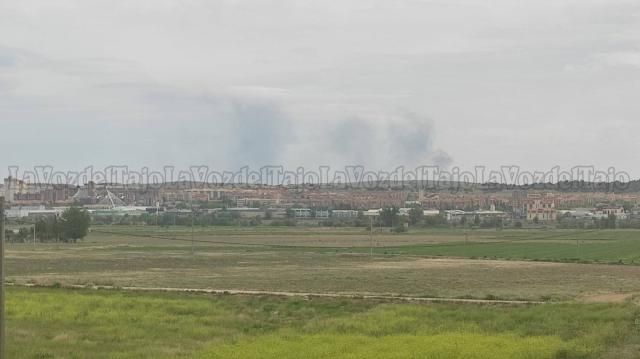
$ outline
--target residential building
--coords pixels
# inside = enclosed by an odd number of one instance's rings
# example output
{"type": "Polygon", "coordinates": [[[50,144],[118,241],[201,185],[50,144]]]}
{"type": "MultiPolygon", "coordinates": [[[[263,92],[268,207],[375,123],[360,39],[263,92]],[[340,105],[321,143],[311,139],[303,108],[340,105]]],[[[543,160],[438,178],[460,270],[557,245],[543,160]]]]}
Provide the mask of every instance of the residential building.
{"type": "Polygon", "coordinates": [[[555,198],[552,194],[546,193],[548,194],[528,194],[527,198],[524,202],[524,211],[526,214],[527,221],[539,221],[543,222],[550,221],[555,221],[557,216],[555,198]]]}

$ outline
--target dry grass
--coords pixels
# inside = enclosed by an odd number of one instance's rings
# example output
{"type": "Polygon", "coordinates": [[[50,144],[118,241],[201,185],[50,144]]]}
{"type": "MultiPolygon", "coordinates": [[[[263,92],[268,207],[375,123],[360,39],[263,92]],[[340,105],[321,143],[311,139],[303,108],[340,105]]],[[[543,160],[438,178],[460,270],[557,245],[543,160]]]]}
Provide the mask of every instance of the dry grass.
{"type": "MultiPolygon", "coordinates": [[[[640,289],[640,266],[603,265],[499,260],[430,258],[376,254],[372,258],[364,253],[350,252],[328,245],[337,241],[354,248],[364,240],[360,234],[327,234],[307,233],[303,235],[296,233],[278,236],[255,233],[237,235],[200,233],[198,238],[214,239],[219,242],[244,244],[195,243],[195,255],[191,254],[191,243],[94,233],[81,244],[40,245],[35,249],[30,245],[9,245],[7,252],[7,271],[9,281],[17,283],[59,284],[90,284],[126,286],[167,287],[309,292],[393,294],[432,297],[443,297],[563,300],[595,294],[630,293],[640,289]],[[245,244],[257,242],[285,244],[290,243],[308,245],[300,247],[249,246],[245,244]]],[[[379,236],[378,240],[433,241],[459,239],[460,233],[437,232],[404,236],[379,236]]],[[[473,240],[489,240],[496,233],[488,231],[473,240]]]]}

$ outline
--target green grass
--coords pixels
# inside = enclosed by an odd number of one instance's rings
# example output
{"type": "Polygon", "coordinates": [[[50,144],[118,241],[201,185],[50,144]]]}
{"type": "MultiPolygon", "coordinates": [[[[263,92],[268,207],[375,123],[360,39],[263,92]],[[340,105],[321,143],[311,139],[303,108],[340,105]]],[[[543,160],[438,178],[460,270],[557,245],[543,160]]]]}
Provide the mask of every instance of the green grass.
{"type": "Polygon", "coordinates": [[[28,289],[7,288],[7,306],[8,358],[163,358],[188,357],[210,346],[222,343],[230,343],[240,338],[253,337],[271,333],[281,327],[300,328],[304,323],[336,315],[355,313],[371,306],[344,301],[321,301],[308,304],[300,300],[280,300],[276,298],[210,296],[158,293],[97,292],[56,289],[32,288],[28,289]]]}
{"type": "MultiPolygon", "coordinates": [[[[513,230],[499,231],[491,230],[469,231],[467,241],[460,237],[454,237],[452,241],[437,243],[420,243],[394,246],[393,244],[374,248],[374,253],[380,255],[410,255],[502,259],[517,259],[558,262],[606,263],[613,264],[640,264],[640,231],[630,230],[513,230]]],[[[365,253],[367,249],[354,247],[348,249],[348,251],[365,253]]],[[[452,235],[460,235],[463,231],[451,230],[452,235]]]]}
{"type": "MultiPolygon", "coordinates": [[[[350,358],[515,358],[599,358],[630,343],[637,343],[637,333],[633,325],[639,309],[632,304],[552,304],[533,306],[462,305],[440,304],[423,305],[352,300],[227,296],[210,296],[191,294],[149,293],[131,293],[116,291],[86,291],[34,288],[7,288],[7,309],[8,357],[19,358],[309,358],[335,357],[350,358]]],[[[626,352],[636,355],[637,351],[626,352]]]]}
{"type": "Polygon", "coordinates": [[[586,357],[590,351],[576,348],[566,348],[563,342],[554,337],[533,337],[523,338],[510,335],[491,335],[456,333],[446,333],[432,336],[414,335],[395,335],[378,338],[359,335],[309,335],[305,336],[295,335],[264,336],[252,342],[238,345],[225,345],[201,356],[201,358],[302,358],[452,358],[481,359],[508,358],[521,358],[538,359],[559,357],[559,353],[568,353],[567,357],[586,357]]]}
{"type": "Polygon", "coordinates": [[[477,258],[518,259],[560,262],[577,262],[631,264],[640,264],[640,238],[627,240],[593,240],[587,241],[565,240],[552,242],[540,240],[526,240],[492,243],[469,243],[459,242],[443,244],[415,245],[379,248],[374,249],[376,254],[439,256],[477,258]]]}
{"type": "MultiPolygon", "coordinates": [[[[381,234],[374,236],[374,253],[378,255],[409,255],[478,258],[519,259],[559,262],[577,262],[631,264],[640,264],[640,231],[632,230],[484,230],[465,231],[458,229],[440,229],[414,229],[412,233],[399,235],[381,234]]],[[[370,241],[366,238],[366,229],[358,228],[342,228],[294,227],[290,228],[256,227],[239,228],[233,227],[200,227],[195,230],[195,238],[203,243],[244,246],[262,246],[281,250],[350,253],[368,253],[370,241]],[[322,239],[326,237],[343,238],[339,242],[322,239]]],[[[137,236],[152,235],[169,238],[187,240],[191,239],[188,227],[155,228],[143,227],[122,227],[115,226],[110,231],[137,236]]],[[[98,227],[96,231],[104,231],[105,227],[98,227]]]]}

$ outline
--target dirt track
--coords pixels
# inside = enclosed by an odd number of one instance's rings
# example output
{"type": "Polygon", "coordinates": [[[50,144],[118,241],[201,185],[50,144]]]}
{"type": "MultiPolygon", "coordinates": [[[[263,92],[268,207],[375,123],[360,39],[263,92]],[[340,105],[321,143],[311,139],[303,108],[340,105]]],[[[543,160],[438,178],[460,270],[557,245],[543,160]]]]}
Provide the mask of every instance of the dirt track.
{"type": "MultiPolygon", "coordinates": [[[[437,298],[415,297],[386,295],[366,294],[328,293],[283,292],[279,291],[228,290],[218,289],[173,288],[153,287],[123,287],[107,286],[85,285],[68,285],[63,288],[80,289],[107,290],[119,290],[149,292],[170,292],[193,293],[200,293],[220,295],[251,295],[258,296],[262,295],[288,297],[294,297],[311,298],[315,297],[382,300],[414,302],[431,302],[436,303],[440,302],[455,303],[496,304],[528,305],[535,304],[544,304],[549,302],[536,301],[516,300],[467,299],[459,298],[437,298]]],[[[39,287],[31,284],[19,285],[11,284],[16,286],[31,287],[39,287]]]]}

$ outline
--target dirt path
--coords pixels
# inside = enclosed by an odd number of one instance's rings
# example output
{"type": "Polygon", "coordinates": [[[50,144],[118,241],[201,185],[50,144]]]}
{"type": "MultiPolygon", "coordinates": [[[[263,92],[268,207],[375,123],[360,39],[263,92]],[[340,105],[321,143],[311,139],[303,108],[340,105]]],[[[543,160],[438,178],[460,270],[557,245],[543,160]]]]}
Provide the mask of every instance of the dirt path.
{"type": "MultiPolygon", "coordinates": [[[[535,304],[544,304],[549,302],[520,300],[506,300],[447,298],[437,298],[415,297],[388,295],[364,294],[330,293],[295,292],[271,291],[241,290],[236,290],[185,288],[149,287],[122,287],[108,286],[86,285],[66,285],[62,288],[81,289],[106,290],[118,290],[148,292],[169,292],[192,293],[200,293],[220,295],[226,294],[231,295],[251,295],[258,296],[262,295],[288,297],[295,297],[310,298],[314,297],[329,298],[363,299],[380,300],[387,300],[411,302],[455,303],[494,304],[528,305],[535,304]]],[[[41,287],[37,285],[25,284],[9,284],[13,286],[30,287],[41,287]]]]}
{"type": "Polygon", "coordinates": [[[596,295],[584,296],[578,300],[585,303],[623,303],[633,297],[633,293],[610,293],[606,294],[600,294],[596,295]]]}

